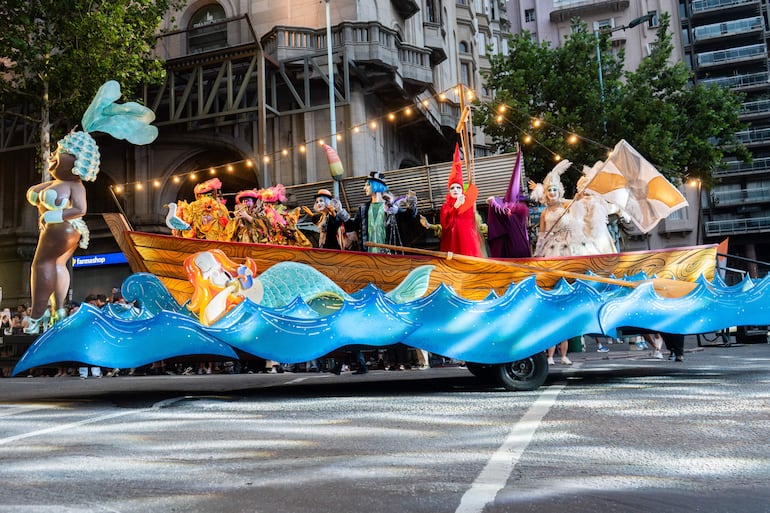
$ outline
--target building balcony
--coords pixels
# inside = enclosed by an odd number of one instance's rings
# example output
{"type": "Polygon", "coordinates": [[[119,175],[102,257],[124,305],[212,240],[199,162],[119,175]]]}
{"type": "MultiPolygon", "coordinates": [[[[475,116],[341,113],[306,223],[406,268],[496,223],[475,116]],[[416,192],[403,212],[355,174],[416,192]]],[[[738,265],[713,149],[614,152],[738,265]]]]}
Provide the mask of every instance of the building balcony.
{"type": "Polygon", "coordinates": [[[727,167],[724,169],[717,170],[713,173],[715,177],[733,176],[743,174],[759,174],[770,173],[770,157],[764,157],[760,158],[755,158],[750,164],[735,160],[723,162],[727,167]]]}
{"type": "Polygon", "coordinates": [[[730,77],[717,77],[700,79],[698,82],[705,85],[710,84],[715,84],[724,87],[737,90],[746,90],[770,86],[770,73],[766,72],[760,72],[756,73],[752,73],[729,76],[730,77]]]}
{"type": "Polygon", "coordinates": [[[762,144],[767,144],[770,140],[770,127],[765,127],[736,132],[736,135],[737,140],[747,146],[762,144]]]}
{"type": "Polygon", "coordinates": [[[732,206],[770,202],[770,188],[764,187],[750,187],[750,188],[735,190],[714,190],[711,195],[712,203],[715,207],[721,207],[732,206]]]}
{"type": "MultiPolygon", "coordinates": [[[[396,71],[403,79],[426,86],[432,83],[431,50],[401,42],[396,31],[388,28],[377,22],[344,22],[332,28],[333,49],[344,50],[347,56],[359,64],[369,64],[396,71]]],[[[277,26],[263,38],[263,46],[268,57],[278,62],[326,54],[326,30],[297,27],[277,26]]]]}
{"type": "Polygon", "coordinates": [[[691,4],[691,11],[693,15],[698,15],[709,14],[728,9],[733,9],[759,6],[760,0],[694,0],[691,4]]]}
{"type": "Polygon", "coordinates": [[[763,29],[762,17],[757,16],[755,17],[742,19],[700,26],[693,29],[693,37],[696,44],[700,42],[711,41],[720,38],[733,37],[755,33],[760,33],[763,29]]]}
{"type": "Polygon", "coordinates": [[[696,54],[696,62],[700,68],[730,64],[734,64],[754,60],[767,59],[766,44],[760,43],[745,46],[696,54]]]}
{"type": "Polygon", "coordinates": [[[676,233],[689,233],[696,229],[695,223],[692,220],[684,218],[672,219],[666,218],[659,223],[658,228],[659,233],[664,235],[676,233]]]}
{"type": "Polygon", "coordinates": [[[391,3],[399,15],[403,17],[405,20],[411,18],[415,14],[421,10],[418,3],[413,0],[391,0],[391,3]]]}
{"type": "Polygon", "coordinates": [[[741,120],[748,120],[761,118],[770,116],[770,99],[765,99],[749,102],[744,102],[739,115],[741,120]]]}
{"type": "Polygon", "coordinates": [[[437,23],[431,23],[425,22],[423,25],[423,30],[425,47],[431,49],[431,65],[435,66],[447,59],[447,55],[445,47],[444,32],[440,25],[437,23]]]}
{"type": "Polygon", "coordinates": [[[568,7],[551,11],[550,16],[550,21],[556,23],[568,21],[575,17],[585,18],[590,16],[604,14],[608,12],[620,12],[629,8],[630,0],[586,0],[581,2],[570,2],[568,7]]]}
{"type": "Polygon", "coordinates": [[[706,222],[704,226],[706,236],[713,237],[770,232],[770,217],[760,217],[745,219],[729,219],[706,222]]]}

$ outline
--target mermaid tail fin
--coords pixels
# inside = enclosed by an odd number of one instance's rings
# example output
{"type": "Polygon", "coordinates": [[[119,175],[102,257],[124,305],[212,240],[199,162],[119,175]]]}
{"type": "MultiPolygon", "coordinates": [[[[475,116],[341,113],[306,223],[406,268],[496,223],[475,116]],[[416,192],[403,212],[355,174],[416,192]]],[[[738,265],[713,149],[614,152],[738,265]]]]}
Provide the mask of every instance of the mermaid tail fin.
{"type": "Polygon", "coordinates": [[[427,291],[429,284],[430,275],[435,266],[431,265],[425,265],[416,268],[410,272],[404,280],[394,289],[385,295],[397,303],[405,303],[423,296],[427,291]]]}

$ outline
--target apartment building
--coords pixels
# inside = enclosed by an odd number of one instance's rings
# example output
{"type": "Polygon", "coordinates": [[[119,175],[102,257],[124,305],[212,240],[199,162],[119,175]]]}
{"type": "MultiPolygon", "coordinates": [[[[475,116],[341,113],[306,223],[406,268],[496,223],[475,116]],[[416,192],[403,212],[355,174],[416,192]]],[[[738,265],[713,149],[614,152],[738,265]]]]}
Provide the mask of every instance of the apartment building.
{"type": "MultiPolygon", "coordinates": [[[[748,164],[728,157],[726,169],[719,170],[714,174],[719,181],[704,198],[703,211],[705,238],[710,242],[730,237],[730,252],[753,260],[770,261],[770,147],[770,69],[768,65],[768,0],[679,0],[679,12],[685,60],[693,70],[697,82],[716,84],[745,93],[741,119],[749,125],[746,130],[738,134],[739,139],[752,153],[753,161],[748,164]]],[[[767,266],[751,267],[747,269],[754,274],[767,272],[767,266]]]]}

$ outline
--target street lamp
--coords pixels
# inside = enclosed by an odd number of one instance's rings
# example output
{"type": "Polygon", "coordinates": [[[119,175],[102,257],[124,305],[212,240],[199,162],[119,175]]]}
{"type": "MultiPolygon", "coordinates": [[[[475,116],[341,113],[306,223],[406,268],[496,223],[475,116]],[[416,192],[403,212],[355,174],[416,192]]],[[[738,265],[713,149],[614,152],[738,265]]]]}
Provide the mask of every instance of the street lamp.
{"type": "Polygon", "coordinates": [[[605,91],[604,93],[603,75],[601,57],[600,36],[604,34],[610,34],[617,31],[633,28],[654,18],[655,14],[653,13],[649,13],[647,14],[636,18],[630,21],[628,24],[603,30],[597,27],[594,31],[594,33],[596,40],[596,49],[598,69],[598,74],[600,89],[600,100],[601,102],[603,127],[605,134],[607,130],[606,123],[606,118],[604,113],[605,91]]]}

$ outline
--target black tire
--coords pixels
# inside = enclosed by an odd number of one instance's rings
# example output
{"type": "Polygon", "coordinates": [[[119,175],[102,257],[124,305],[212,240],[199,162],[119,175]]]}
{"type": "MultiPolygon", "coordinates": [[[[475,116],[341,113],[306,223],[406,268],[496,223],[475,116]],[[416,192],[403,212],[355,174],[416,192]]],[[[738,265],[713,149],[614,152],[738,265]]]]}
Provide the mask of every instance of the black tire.
{"type": "Polygon", "coordinates": [[[539,352],[529,357],[516,361],[498,365],[494,367],[498,384],[510,391],[530,391],[537,390],[546,380],[548,373],[548,369],[547,358],[543,352],[539,352]]]}
{"type": "Polygon", "coordinates": [[[466,366],[469,371],[475,376],[480,379],[487,382],[496,382],[497,378],[497,372],[496,365],[483,364],[468,362],[466,362],[466,366]]]}

